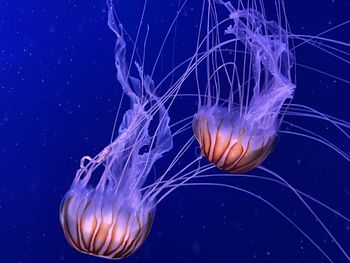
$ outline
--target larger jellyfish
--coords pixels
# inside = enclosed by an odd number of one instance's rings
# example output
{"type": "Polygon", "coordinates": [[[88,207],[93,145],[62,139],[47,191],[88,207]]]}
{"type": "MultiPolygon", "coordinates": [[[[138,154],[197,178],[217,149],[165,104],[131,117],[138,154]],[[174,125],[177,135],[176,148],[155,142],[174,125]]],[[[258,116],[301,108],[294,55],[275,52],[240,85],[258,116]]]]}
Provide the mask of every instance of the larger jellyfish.
{"type": "Polygon", "coordinates": [[[164,106],[155,93],[153,80],[148,76],[143,74],[141,66],[137,65],[139,73],[139,78],[130,77],[125,56],[125,44],[122,27],[116,23],[113,6],[110,1],[107,1],[109,9],[108,13],[109,25],[117,37],[115,60],[117,71],[117,76],[124,93],[129,97],[131,104],[131,109],[125,112],[117,138],[94,158],[86,157],[82,158],[80,167],[70,189],[65,196],[61,205],[60,218],[64,233],[69,243],[75,248],[81,252],[111,259],[121,259],[133,253],[143,243],[151,227],[155,208],[155,201],[149,192],[140,193],[142,188],[153,165],[163,154],[171,149],[173,144],[172,137],[169,126],[169,116],[164,106]],[[104,165],[104,170],[95,187],[91,185],[92,177],[97,176],[96,169],[104,165]],[[152,120],[156,128],[153,134],[150,134],[150,127],[152,120]]]}

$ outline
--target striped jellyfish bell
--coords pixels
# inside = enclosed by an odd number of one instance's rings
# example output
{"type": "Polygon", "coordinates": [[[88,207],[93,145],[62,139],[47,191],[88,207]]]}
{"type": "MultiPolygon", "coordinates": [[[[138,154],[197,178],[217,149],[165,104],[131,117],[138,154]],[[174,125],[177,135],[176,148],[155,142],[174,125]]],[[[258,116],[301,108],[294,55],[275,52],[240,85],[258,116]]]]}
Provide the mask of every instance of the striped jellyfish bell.
{"type": "Polygon", "coordinates": [[[126,201],[117,196],[96,190],[81,189],[77,185],[68,192],[62,202],[60,214],[60,219],[64,232],[66,238],[71,246],[80,252],[100,257],[111,259],[122,259],[127,257],[137,250],[145,240],[151,228],[154,214],[154,208],[149,205],[141,208],[134,205],[130,200],[126,201]]]}

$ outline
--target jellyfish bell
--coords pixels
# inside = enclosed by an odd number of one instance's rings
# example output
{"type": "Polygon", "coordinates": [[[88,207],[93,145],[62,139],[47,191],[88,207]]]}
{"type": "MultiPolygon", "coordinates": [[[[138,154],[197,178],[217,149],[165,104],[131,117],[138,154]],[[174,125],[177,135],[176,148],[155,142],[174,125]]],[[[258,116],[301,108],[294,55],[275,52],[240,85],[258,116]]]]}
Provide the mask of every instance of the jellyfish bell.
{"type": "MultiPolygon", "coordinates": [[[[205,157],[219,168],[231,173],[243,173],[251,170],[263,162],[272,150],[276,141],[276,137],[283,115],[282,108],[286,101],[293,98],[295,86],[292,82],[290,75],[290,71],[293,65],[293,56],[289,49],[288,34],[278,23],[265,20],[263,15],[256,10],[250,9],[236,9],[230,2],[216,1],[218,3],[225,6],[230,13],[230,20],[232,24],[226,29],[225,33],[232,36],[244,46],[243,65],[247,70],[240,71],[234,70],[232,76],[228,76],[231,87],[227,85],[229,91],[227,103],[220,103],[220,90],[224,89],[222,83],[220,88],[216,87],[212,92],[210,85],[219,86],[220,78],[218,71],[214,71],[212,77],[208,77],[208,87],[206,91],[206,100],[202,105],[200,97],[198,111],[193,118],[193,131],[205,157]],[[234,90],[233,79],[237,79],[238,102],[234,102],[234,90]],[[249,74],[248,78],[245,74],[249,74]]],[[[211,46],[208,43],[209,49],[219,49],[214,54],[212,59],[207,60],[207,63],[216,65],[218,59],[215,54],[220,52],[222,45],[218,43],[211,46]]],[[[236,50],[232,50],[231,58],[235,68],[238,64],[236,50]]],[[[206,41],[212,41],[208,36],[206,41]]],[[[213,68],[209,64],[208,69],[213,68]]],[[[215,34],[215,31],[208,34],[215,34]]]]}
{"type": "Polygon", "coordinates": [[[121,196],[117,196],[112,192],[106,192],[93,189],[87,189],[78,184],[72,187],[65,197],[60,210],[60,218],[64,233],[70,245],[79,251],[84,253],[106,258],[115,259],[121,259],[130,255],[139,248],[146,238],[150,230],[152,224],[154,213],[154,203],[148,201],[146,206],[140,207],[137,203],[137,198],[135,203],[130,202],[130,199],[124,200],[121,196]]]}
{"type": "Polygon", "coordinates": [[[274,121],[268,129],[262,127],[257,123],[244,119],[240,118],[238,112],[229,113],[227,109],[217,106],[213,106],[209,108],[202,107],[194,117],[193,124],[194,132],[203,154],[207,159],[218,167],[228,172],[239,173],[244,173],[254,168],[264,161],[265,159],[272,150],[276,140],[277,125],[274,121]]]}

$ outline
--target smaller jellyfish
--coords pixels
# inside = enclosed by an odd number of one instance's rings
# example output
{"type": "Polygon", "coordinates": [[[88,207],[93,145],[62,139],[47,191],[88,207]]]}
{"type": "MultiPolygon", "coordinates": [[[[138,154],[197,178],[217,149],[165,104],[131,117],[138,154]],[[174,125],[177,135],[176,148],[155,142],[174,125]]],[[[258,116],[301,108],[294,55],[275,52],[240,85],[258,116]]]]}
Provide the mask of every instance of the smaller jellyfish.
{"type": "Polygon", "coordinates": [[[71,246],[83,253],[110,259],[122,259],[132,254],[139,248],[146,238],[150,230],[154,215],[156,203],[151,195],[146,191],[142,192],[142,188],[154,164],[162,155],[173,147],[172,135],[169,126],[169,116],[164,106],[155,94],[154,84],[150,76],[143,74],[142,66],[138,65],[139,78],[129,77],[128,66],[125,58],[126,46],[123,36],[123,29],[117,25],[112,3],[107,1],[109,9],[108,18],[109,26],[117,36],[115,55],[115,62],[117,70],[117,77],[126,95],[131,99],[131,109],[124,114],[117,138],[94,158],[86,156],[82,158],[80,167],[72,184],[62,201],[60,211],[60,221],[66,238],[71,246]],[[95,187],[92,182],[96,180],[97,170],[100,166],[104,169],[95,187]],[[156,126],[155,132],[150,135],[150,125],[156,126]]]}
{"type": "MultiPolygon", "coordinates": [[[[207,61],[207,70],[212,69],[213,73],[209,73],[204,102],[202,102],[200,94],[198,110],[193,119],[193,128],[195,136],[205,157],[219,168],[231,173],[243,173],[253,169],[263,162],[272,150],[276,142],[276,135],[283,117],[282,108],[286,101],[292,99],[295,88],[290,74],[293,64],[293,55],[290,51],[288,40],[288,33],[279,23],[267,20],[258,10],[251,8],[235,8],[231,3],[218,0],[230,13],[229,20],[233,23],[225,30],[225,34],[235,36],[229,41],[220,43],[217,26],[222,22],[214,21],[214,29],[208,32],[206,36],[207,46],[207,52],[213,53],[207,61]],[[220,70],[225,70],[228,79],[227,83],[228,97],[224,102],[221,97],[225,86],[220,81],[220,70]],[[227,42],[235,42],[228,62],[223,60],[228,59],[221,54],[227,42]],[[223,64],[214,68],[221,59],[223,64]],[[238,42],[242,45],[241,49],[238,42]]],[[[208,1],[209,7],[213,4],[208,1]]]]}

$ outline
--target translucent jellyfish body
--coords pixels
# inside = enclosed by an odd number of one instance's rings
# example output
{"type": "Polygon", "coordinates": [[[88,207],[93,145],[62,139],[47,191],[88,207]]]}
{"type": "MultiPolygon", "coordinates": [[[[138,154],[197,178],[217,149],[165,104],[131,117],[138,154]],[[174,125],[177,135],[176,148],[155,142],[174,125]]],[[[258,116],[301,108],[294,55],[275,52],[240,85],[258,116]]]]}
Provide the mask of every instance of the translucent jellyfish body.
{"type": "Polygon", "coordinates": [[[226,29],[225,33],[233,38],[230,42],[235,42],[235,49],[231,51],[230,58],[223,60],[222,65],[218,64],[222,50],[226,48],[224,43],[219,42],[220,37],[215,35],[216,29],[208,33],[207,40],[207,48],[213,55],[209,56],[207,70],[211,71],[213,65],[218,69],[213,69],[209,75],[204,102],[200,101],[198,111],[193,120],[193,130],[205,157],[218,167],[232,173],[241,173],[249,171],[261,163],[269,154],[273,148],[280,123],[283,116],[282,107],[288,99],[293,97],[295,86],[291,80],[290,73],[293,63],[292,54],[289,49],[288,40],[288,33],[277,22],[267,21],[263,15],[254,9],[237,9],[229,2],[217,1],[226,7],[230,14],[231,25],[226,29]],[[219,71],[228,66],[233,64],[233,70],[225,69],[229,79],[226,85],[220,83],[219,71]],[[223,102],[220,94],[226,93],[224,91],[228,90],[228,98],[223,102]],[[241,49],[237,48],[240,41],[241,49]],[[238,97],[238,102],[234,100],[238,97]]]}
{"type": "Polygon", "coordinates": [[[108,0],[109,14],[109,25],[117,37],[115,56],[117,76],[123,90],[130,100],[131,108],[125,113],[119,128],[119,134],[116,139],[94,158],[87,156],[82,158],[80,167],[70,189],[62,200],[60,212],[60,220],[67,240],[78,251],[100,257],[112,259],[122,259],[134,253],[146,239],[152,224],[156,203],[150,192],[153,188],[148,191],[142,188],[154,164],[163,154],[171,149],[173,145],[172,137],[169,126],[169,116],[164,106],[155,94],[153,80],[148,76],[143,74],[142,67],[138,65],[139,78],[130,77],[125,57],[125,45],[122,26],[116,24],[113,5],[108,0]],[[103,167],[103,171],[95,187],[92,182],[97,180],[93,177],[98,176],[97,167],[103,167]],[[150,134],[151,124],[155,131],[150,134]]]}

